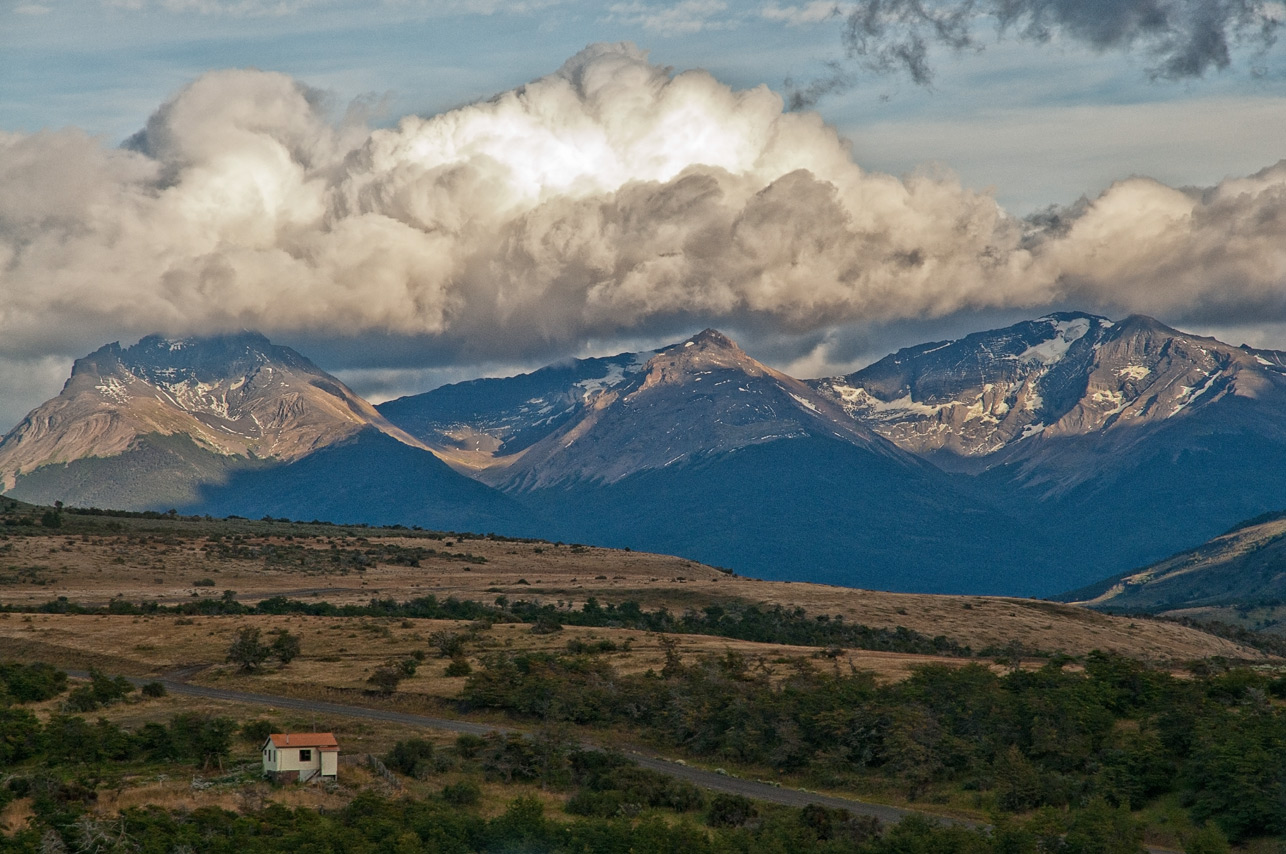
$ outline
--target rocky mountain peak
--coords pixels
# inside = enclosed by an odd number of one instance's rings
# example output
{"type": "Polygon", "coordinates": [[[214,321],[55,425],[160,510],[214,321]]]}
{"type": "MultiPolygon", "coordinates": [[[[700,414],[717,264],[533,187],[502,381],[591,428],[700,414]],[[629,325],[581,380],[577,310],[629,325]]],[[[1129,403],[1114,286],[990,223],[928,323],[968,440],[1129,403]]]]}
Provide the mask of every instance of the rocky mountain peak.
{"type": "MultiPolygon", "coordinates": [[[[1112,436],[1121,425],[1158,427],[1174,417],[1184,417],[1233,395],[1246,398],[1275,393],[1286,385],[1285,360],[1274,353],[1234,348],[1213,339],[1182,333],[1146,315],[1133,315],[1117,322],[1086,313],[1067,311],[953,340],[903,349],[851,375],[812,382],[819,391],[837,401],[849,413],[901,447],[951,468],[978,470],[999,460],[1023,459],[1043,452],[1041,439],[1071,439],[1093,435],[1112,436]]],[[[1139,431],[1120,432],[1120,441],[1133,441],[1139,431]]]]}
{"type": "Polygon", "coordinates": [[[642,382],[632,395],[660,386],[684,384],[697,381],[703,376],[715,371],[731,370],[745,373],[751,376],[780,375],[748,356],[733,340],[713,329],[707,329],[682,342],[661,350],[646,363],[642,382]]]}
{"type": "Polygon", "coordinates": [[[423,445],[393,426],[343,384],[291,349],[275,345],[256,332],[176,339],[152,335],[125,349],[114,342],[77,361],[60,395],[37,408],[0,442],[0,484],[11,490],[19,476],[46,465],[122,454],[144,435],[186,435],[198,447],[218,454],[291,460],[345,438],[366,427],[373,427],[411,445],[423,445]]]}
{"type": "Polygon", "coordinates": [[[712,328],[708,328],[693,336],[686,341],[677,346],[686,348],[692,346],[704,349],[727,349],[741,352],[740,347],[731,339],[719,331],[712,328]]]}

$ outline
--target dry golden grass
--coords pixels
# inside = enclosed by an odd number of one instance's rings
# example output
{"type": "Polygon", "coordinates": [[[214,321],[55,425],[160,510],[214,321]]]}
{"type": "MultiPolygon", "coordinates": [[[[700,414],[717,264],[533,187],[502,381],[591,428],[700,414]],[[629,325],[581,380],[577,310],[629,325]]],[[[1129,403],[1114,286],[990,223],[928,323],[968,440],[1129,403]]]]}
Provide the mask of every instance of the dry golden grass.
{"type": "MultiPolygon", "coordinates": [[[[269,566],[263,560],[211,558],[206,539],[175,525],[176,534],[140,538],[127,533],[10,537],[0,556],[0,602],[29,605],[63,596],[74,602],[100,606],[118,595],[129,601],[156,600],[171,604],[235,591],[239,601],[251,602],[275,595],[357,604],[375,597],[402,600],[431,595],[492,603],[499,595],[572,609],[594,596],[602,603],[635,600],[648,609],[665,607],[677,613],[720,601],[803,608],[810,615],[843,615],[846,620],[878,628],[903,627],[979,649],[1019,645],[1025,649],[1081,655],[1098,648],[1156,661],[1182,661],[1213,656],[1258,659],[1262,654],[1199,631],[1169,623],[1106,616],[1086,609],[1033,600],[991,597],[896,594],[823,585],[744,579],[682,558],[588,547],[487,539],[435,540],[365,531],[361,536],[245,536],[242,545],[302,546],[324,557],[337,550],[359,550],[383,543],[472,555],[485,563],[469,563],[451,557],[430,557],[417,567],[378,564],[361,571],[327,570],[323,559],[304,567],[269,566]]],[[[295,617],[67,617],[0,615],[0,648],[58,656],[60,663],[81,662],[131,676],[198,668],[201,681],[247,682],[222,663],[230,637],[244,624],[269,632],[282,627],[302,636],[305,654],[288,668],[253,677],[258,685],[362,690],[371,671],[387,659],[429,649],[428,636],[441,628],[464,629],[447,622],[295,617]]],[[[584,633],[621,642],[634,638],[633,652],[613,659],[624,670],[642,670],[660,665],[659,646],[643,632],[573,628],[541,639],[519,626],[498,626],[481,636],[470,651],[476,656],[491,648],[555,648],[584,633]]],[[[813,655],[812,649],[791,649],[693,636],[682,640],[684,652],[736,650],[770,658],[813,655]]],[[[441,676],[444,664],[431,659],[404,687],[411,693],[434,697],[453,697],[461,681],[441,676]]],[[[894,679],[915,657],[849,652],[840,663],[876,670],[894,679]]]]}
{"type": "Polygon", "coordinates": [[[31,798],[19,798],[9,803],[0,813],[0,834],[11,836],[27,828],[31,820],[35,815],[33,808],[33,802],[31,798]]]}
{"type": "MultiPolygon", "coordinates": [[[[66,667],[84,667],[86,661],[114,664],[107,672],[143,677],[180,674],[194,682],[226,688],[336,701],[373,702],[367,680],[375,669],[391,659],[400,660],[418,651],[427,653],[416,674],[400,683],[396,697],[382,703],[408,711],[439,712],[460,695],[465,679],[443,675],[448,662],[435,656],[427,639],[433,631],[471,632],[471,624],[451,621],[321,617],[225,616],[190,618],[70,615],[35,615],[30,618],[0,615],[0,658],[40,659],[66,667]],[[255,626],[265,633],[283,627],[302,637],[302,655],[286,666],[271,664],[251,675],[226,662],[226,649],[239,628],[255,626]],[[103,655],[103,650],[121,650],[116,656],[103,655]]],[[[792,671],[797,659],[817,667],[868,670],[882,680],[902,679],[916,666],[931,662],[960,666],[968,659],[847,649],[835,658],[820,658],[817,648],[757,643],[697,635],[670,637],[683,659],[736,652],[777,677],[792,671]]],[[[661,636],[635,630],[571,627],[554,634],[533,634],[527,624],[500,624],[472,632],[467,659],[478,668],[492,652],[563,651],[574,638],[588,643],[608,639],[619,649],[601,656],[624,674],[662,669],[666,657],[661,636]]],[[[132,725],[156,717],[130,716],[128,706],[114,707],[111,717],[132,725]]],[[[193,699],[169,697],[154,701],[158,707],[192,708],[193,699]]],[[[245,710],[252,717],[262,713],[245,710]]]]}

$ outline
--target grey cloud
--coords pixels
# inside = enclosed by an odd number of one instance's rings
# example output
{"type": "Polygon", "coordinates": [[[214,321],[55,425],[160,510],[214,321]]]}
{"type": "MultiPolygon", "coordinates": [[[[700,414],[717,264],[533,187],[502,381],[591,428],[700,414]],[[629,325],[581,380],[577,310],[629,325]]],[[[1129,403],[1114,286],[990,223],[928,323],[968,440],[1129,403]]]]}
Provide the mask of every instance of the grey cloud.
{"type": "Polygon", "coordinates": [[[1243,44],[1262,52],[1273,46],[1281,20],[1279,8],[1256,0],[858,0],[845,18],[842,36],[847,55],[861,67],[877,73],[902,72],[921,85],[931,84],[934,72],[929,57],[931,47],[943,46],[956,50],[982,47],[985,39],[976,32],[986,17],[998,22],[1000,35],[1012,34],[1029,42],[1044,43],[1060,36],[1102,50],[1138,50],[1150,58],[1149,76],[1164,79],[1190,79],[1231,65],[1233,48],[1243,44]]]}
{"type": "Polygon", "coordinates": [[[929,45],[940,44],[958,50],[976,45],[972,31],[976,6],[975,0],[938,0],[860,0],[844,20],[842,36],[847,55],[865,69],[879,73],[905,71],[919,86],[932,83],[933,72],[928,57],[929,45]]]}
{"type": "Polygon", "coordinates": [[[796,82],[792,77],[784,80],[787,108],[793,111],[811,109],[824,97],[829,94],[850,89],[856,82],[855,75],[838,61],[832,60],[825,63],[826,73],[805,82],[796,82]]]}

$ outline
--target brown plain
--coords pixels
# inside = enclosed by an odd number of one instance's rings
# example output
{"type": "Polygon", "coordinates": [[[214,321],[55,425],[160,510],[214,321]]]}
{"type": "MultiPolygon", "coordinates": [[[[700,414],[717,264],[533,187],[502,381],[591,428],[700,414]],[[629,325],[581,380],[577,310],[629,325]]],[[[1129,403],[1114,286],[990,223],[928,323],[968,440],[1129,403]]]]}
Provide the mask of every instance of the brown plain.
{"type": "MultiPolygon", "coordinates": [[[[10,537],[0,549],[0,603],[30,607],[62,596],[75,603],[102,606],[116,598],[172,604],[228,595],[248,604],[272,596],[338,603],[364,603],[373,598],[403,600],[431,595],[491,603],[501,596],[578,610],[591,596],[603,604],[635,600],[645,609],[697,610],[718,602],[803,609],[810,616],[826,615],[877,628],[902,627],[980,650],[1005,648],[1080,656],[1097,649],[1167,664],[1215,656],[1262,661],[1264,654],[1188,627],[1159,621],[1108,616],[1082,608],[1034,600],[995,597],[898,594],[812,584],[752,580],[677,557],[562,544],[482,538],[436,539],[376,529],[320,529],[316,536],[243,533],[236,542],[249,549],[270,545],[315,551],[304,566],[270,565],[263,559],[220,557],[209,535],[177,524],[166,534],[124,531],[10,537]],[[440,552],[412,567],[379,562],[359,571],[326,568],[326,553],[367,550],[382,545],[429,548],[440,552]]],[[[428,636],[444,627],[463,631],[463,625],[433,621],[287,616],[219,616],[215,617],[0,615],[0,657],[42,657],[68,667],[96,662],[110,672],[144,676],[186,670],[196,678],[241,681],[223,661],[231,637],[241,625],[254,625],[267,632],[283,627],[303,637],[303,655],[286,669],[253,677],[258,688],[305,694],[326,688],[359,691],[371,671],[389,658],[430,649],[428,636]]],[[[500,624],[479,634],[468,650],[475,659],[493,649],[564,648],[571,637],[610,639],[622,650],[612,655],[615,666],[630,672],[661,666],[660,639],[638,630],[569,627],[553,635],[535,635],[523,624],[500,624]]],[[[767,660],[815,657],[817,649],[752,643],[705,636],[679,637],[682,654],[737,652],[767,660]]],[[[963,660],[846,649],[823,666],[854,666],[894,679],[927,660],[962,664],[963,660]]],[[[404,689],[425,697],[452,698],[463,680],[443,678],[432,658],[404,689]]],[[[258,523],[242,523],[243,529],[253,532],[258,523]]]]}

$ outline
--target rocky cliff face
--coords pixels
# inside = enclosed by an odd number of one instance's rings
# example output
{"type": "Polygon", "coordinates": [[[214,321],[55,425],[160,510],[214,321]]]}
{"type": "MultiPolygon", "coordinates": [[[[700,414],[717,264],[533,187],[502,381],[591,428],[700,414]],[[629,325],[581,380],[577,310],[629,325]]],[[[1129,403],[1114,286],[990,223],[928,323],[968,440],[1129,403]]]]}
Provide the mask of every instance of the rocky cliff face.
{"type": "Polygon", "coordinates": [[[145,435],[187,435],[197,447],[216,454],[290,461],[345,438],[366,427],[374,427],[409,444],[420,444],[393,425],[344,385],[289,348],[276,346],[254,332],[205,338],[169,339],[151,335],[130,348],[111,343],[77,362],[61,394],[34,410],[0,442],[0,484],[11,490],[19,477],[47,465],[120,455],[145,435]]]}
{"type": "Polygon", "coordinates": [[[643,352],[565,362],[515,377],[479,379],[445,386],[428,392],[383,403],[377,407],[381,414],[432,448],[436,454],[463,472],[472,472],[492,467],[507,459],[512,460],[533,445],[579,417],[602,393],[635,379],[655,352],[643,352]]]}
{"type": "Polygon", "coordinates": [[[511,489],[529,490],[574,481],[611,483],[634,473],[690,463],[696,459],[730,453],[753,445],[812,436],[837,438],[888,456],[903,457],[896,449],[848,416],[840,407],[805,384],[765,366],[746,355],[734,342],[715,330],[708,330],[653,355],[637,372],[615,384],[594,390],[576,417],[492,471],[484,473],[484,479],[511,489]]]}
{"type": "Polygon", "coordinates": [[[1134,316],[1116,323],[1101,317],[1071,313],[1054,315],[952,341],[907,348],[847,377],[815,381],[813,385],[877,432],[902,447],[948,468],[979,471],[996,463],[1040,459],[1063,440],[1092,437],[1101,450],[1136,443],[1156,429],[1213,408],[1230,398],[1286,402],[1286,374],[1281,353],[1255,351],[1176,331],[1148,317],[1134,316]]]}

